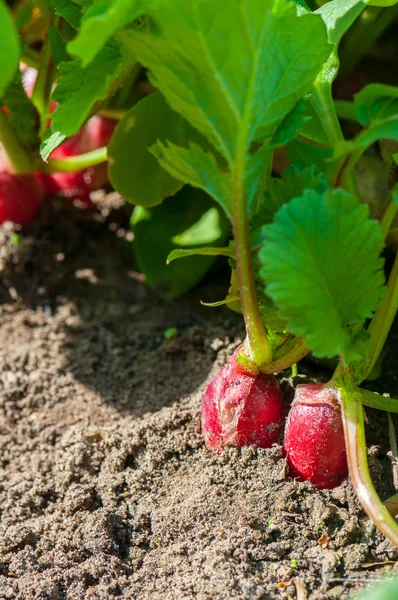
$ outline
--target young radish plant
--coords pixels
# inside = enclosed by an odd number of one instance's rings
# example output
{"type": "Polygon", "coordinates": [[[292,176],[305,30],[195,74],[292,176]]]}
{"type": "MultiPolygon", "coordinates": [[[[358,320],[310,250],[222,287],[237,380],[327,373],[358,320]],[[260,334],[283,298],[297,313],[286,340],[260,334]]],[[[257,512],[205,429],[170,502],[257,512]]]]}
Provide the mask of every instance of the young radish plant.
{"type": "Polygon", "coordinates": [[[338,44],[364,9],[366,2],[333,0],[313,12],[304,4],[282,0],[196,1],[185,5],[177,0],[133,2],[129,20],[121,12],[108,31],[95,34],[93,29],[107,16],[108,8],[88,16],[72,47],[87,65],[113,32],[148,71],[151,84],[161,93],[169,108],[169,118],[160,126],[147,129],[149,99],[135,106],[122,122],[112,145],[113,183],[136,203],[152,206],[181,188],[181,184],[200,188],[215,199],[232,224],[234,243],[223,248],[210,246],[174,249],[168,258],[171,263],[182,257],[228,255],[233,271],[231,290],[224,303],[240,303],[248,334],[244,345],[208,386],[201,417],[208,446],[219,447],[226,443],[244,444],[257,440],[258,432],[242,426],[241,415],[247,410],[253,423],[276,423],[261,413],[269,400],[268,392],[263,394],[263,404],[256,402],[259,378],[292,366],[311,351],[318,358],[340,357],[336,373],[325,387],[299,388],[288,424],[284,445],[293,474],[308,477],[322,488],[339,483],[348,471],[342,441],[344,436],[348,466],[357,493],[369,515],[391,541],[398,545],[398,527],[375,493],[368,473],[361,404],[397,411],[395,403],[358,388],[376,362],[397,309],[396,267],[391,271],[386,289],[381,253],[396,210],[396,193],[392,190],[385,199],[379,221],[371,219],[356,182],[354,168],[364,151],[382,137],[398,139],[396,87],[382,85],[366,87],[349,106],[349,114],[363,129],[353,138],[345,142],[332,96],[332,84],[339,70],[338,44]],[[146,142],[152,156],[145,154],[140,163],[157,169],[163,192],[147,179],[153,198],[135,197],[120,161],[119,141],[129,130],[146,131],[146,142]],[[302,426],[305,412],[311,412],[310,427],[321,436],[302,441],[299,457],[294,431],[302,426]],[[272,176],[273,160],[279,147],[286,148],[291,166],[279,179],[272,176]],[[85,47],[90,39],[97,50],[85,47]],[[318,456],[327,451],[325,464],[318,456]]]}
{"type": "Polygon", "coordinates": [[[0,134],[1,153],[0,166],[0,223],[10,220],[25,228],[31,224],[37,215],[45,197],[58,194],[70,200],[78,199],[91,206],[90,193],[108,182],[107,167],[107,149],[117,121],[96,114],[105,100],[108,104],[108,114],[112,114],[112,98],[128,75],[132,76],[128,84],[133,85],[138,71],[129,60],[122,60],[118,46],[114,44],[109,52],[103,51],[103,60],[93,68],[82,69],[80,62],[68,53],[66,43],[75,37],[82,16],[74,2],[64,3],[53,2],[53,7],[44,2],[36,10],[40,15],[41,28],[37,39],[25,39],[27,27],[37,16],[26,11],[25,20],[20,23],[16,7],[13,14],[6,4],[0,0],[1,63],[8,63],[0,75],[0,134]],[[56,129],[61,121],[62,131],[56,129]],[[69,111],[65,117],[65,104],[69,111]],[[40,51],[32,50],[39,45],[40,51]]]}

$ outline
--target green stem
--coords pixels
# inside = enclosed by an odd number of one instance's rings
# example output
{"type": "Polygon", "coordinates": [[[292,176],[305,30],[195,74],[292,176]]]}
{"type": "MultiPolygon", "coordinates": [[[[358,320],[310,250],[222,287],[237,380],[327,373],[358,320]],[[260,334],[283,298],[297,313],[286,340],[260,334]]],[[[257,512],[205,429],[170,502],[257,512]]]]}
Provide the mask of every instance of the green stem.
{"type": "Polygon", "coordinates": [[[342,46],[340,54],[341,64],[340,73],[340,77],[347,77],[354,69],[368,50],[379,38],[396,17],[398,13],[398,6],[388,7],[390,8],[374,7],[367,7],[352,27],[346,39],[346,44],[342,46]]]}
{"type": "Polygon", "coordinates": [[[47,163],[43,163],[42,170],[47,173],[60,172],[66,173],[78,171],[100,164],[107,161],[107,147],[103,147],[96,150],[75,156],[62,159],[49,158],[47,163]]]}
{"type": "MultiPolygon", "coordinates": [[[[313,88],[313,92],[311,96],[311,102],[315,111],[317,114],[327,136],[330,144],[332,148],[344,141],[344,137],[340,125],[335,109],[330,85],[322,82],[316,82],[313,88]]],[[[354,172],[350,172],[346,182],[344,182],[347,190],[352,193],[354,197],[359,198],[359,192],[354,172]]],[[[341,164],[336,166],[337,175],[336,180],[340,179],[338,175],[342,169],[341,164]]]]}
{"type": "Polygon", "coordinates": [[[33,164],[28,154],[11,127],[7,117],[1,109],[0,111],[0,141],[4,148],[6,154],[15,172],[19,174],[26,174],[34,172],[33,164]]]}
{"type": "Polygon", "coordinates": [[[398,254],[396,254],[393,266],[388,281],[386,294],[384,296],[381,303],[374,316],[368,329],[370,336],[370,340],[368,350],[368,360],[363,379],[364,380],[372,370],[382,350],[398,309],[398,254]]]}
{"type": "Polygon", "coordinates": [[[354,103],[349,101],[343,100],[334,100],[334,105],[338,118],[341,119],[353,121],[357,122],[357,119],[355,110],[354,103]]]}
{"type": "Polygon", "coordinates": [[[247,334],[251,352],[251,358],[258,368],[272,360],[272,350],[265,331],[257,299],[253,270],[252,253],[250,239],[250,235],[246,205],[245,174],[246,162],[245,151],[245,144],[240,144],[244,151],[237,158],[233,174],[232,193],[233,215],[233,226],[240,296],[247,334]]]}
{"type": "Polygon", "coordinates": [[[358,388],[362,404],[370,408],[378,410],[382,410],[388,412],[394,413],[398,413],[398,399],[382,396],[374,392],[360,388],[358,388]]]}
{"type": "Polygon", "coordinates": [[[21,62],[22,62],[27,65],[27,66],[32,67],[38,70],[40,63],[40,53],[28,47],[25,49],[25,53],[21,56],[21,62]]]}
{"type": "MultiPolygon", "coordinates": [[[[49,35],[48,35],[43,43],[40,55],[40,64],[32,96],[32,101],[39,113],[41,118],[41,133],[43,133],[47,126],[48,114],[50,99],[54,77],[54,68],[51,44],[49,35]]],[[[60,16],[53,16],[50,22],[50,26],[52,21],[55,27],[58,27],[60,20],[60,16]]]]}
{"type": "Polygon", "coordinates": [[[354,390],[349,392],[340,387],[338,393],[341,404],[348,465],[351,480],[357,495],[364,509],[372,521],[379,529],[394,545],[398,547],[398,525],[383,504],[375,489],[369,472],[364,427],[363,413],[360,394],[354,390]]]}
{"type": "Polygon", "coordinates": [[[390,193],[387,201],[379,218],[380,226],[382,230],[384,239],[386,239],[394,219],[397,212],[398,207],[392,198],[392,194],[390,193]]]}
{"type": "Polygon", "coordinates": [[[299,337],[291,340],[285,344],[278,350],[276,351],[272,361],[272,362],[259,369],[266,374],[274,374],[292,366],[297,363],[309,353],[310,349],[306,346],[303,338],[299,337]]]}
{"type": "Polygon", "coordinates": [[[121,120],[125,115],[127,111],[125,109],[109,108],[104,108],[99,111],[100,116],[111,119],[117,120],[121,120]]]}

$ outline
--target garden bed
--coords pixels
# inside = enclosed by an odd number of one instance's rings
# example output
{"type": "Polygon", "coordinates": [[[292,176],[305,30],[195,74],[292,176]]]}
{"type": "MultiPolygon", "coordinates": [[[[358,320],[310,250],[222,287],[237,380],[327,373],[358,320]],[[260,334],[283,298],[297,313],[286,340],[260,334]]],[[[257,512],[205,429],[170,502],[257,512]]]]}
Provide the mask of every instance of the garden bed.
{"type": "MultiPolygon", "coordinates": [[[[320,599],[348,598],[368,582],[397,570],[398,552],[366,518],[348,480],[332,491],[318,491],[310,483],[297,483],[288,477],[279,444],[268,450],[232,448],[215,455],[205,448],[200,432],[200,404],[207,381],[244,338],[243,320],[227,309],[202,308],[197,299],[217,300],[226,289],[223,270],[213,271],[198,291],[166,304],[144,285],[122,241],[129,213],[115,194],[102,199],[102,216],[60,208],[50,208],[24,241],[16,245],[14,235],[4,232],[1,245],[0,398],[1,485],[0,597],[6,599],[41,600],[130,598],[145,599],[320,599]],[[163,333],[174,326],[178,335],[168,341],[163,333]]],[[[369,443],[372,475],[382,499],[393,493],[386,413],[372,413],[369,443]]],[[[390,362],[384,365],[383,390],[374,382],[372,389],[398,396],[393,349],[390,362]]],[[[327,379],[327,373],[316,372],[309,362],[300,365],[299,382],[327,379]]],[[[287,372],[279,377],[289,399],[292,387],[287,372]]]]}

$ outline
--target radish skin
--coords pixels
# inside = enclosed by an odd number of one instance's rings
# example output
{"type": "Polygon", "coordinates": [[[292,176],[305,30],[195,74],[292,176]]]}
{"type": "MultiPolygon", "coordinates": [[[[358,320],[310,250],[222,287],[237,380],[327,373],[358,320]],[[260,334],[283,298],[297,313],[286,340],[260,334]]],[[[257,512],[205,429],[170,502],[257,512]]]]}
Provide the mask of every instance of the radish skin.
{"type": "Polygon", "coordinates": [[[284,448],[291,476],[301,481],[308,480],[320,489],[331,489],[339,485],[347,476],[348,470],[343,427],[340,406],[337,400],[335,389],[326,387],[319,384],[297,385],[294,399],[287,420],[284,441],[284,448]]]}
{"type": "Polygon", "coordinates": [[[269,447],[276,442],[282,430],[284,421],[284,401],[280,387],[274,376],[260,373],[253,373],[237,361],[239,348],[230,358],[227,364],[211,380],[206,390],[202,406],[202,432],[207,446],[212,449],[220,449],[226,446],[231,445],[240,447],[250,445],[265,448],[269,447]]]}

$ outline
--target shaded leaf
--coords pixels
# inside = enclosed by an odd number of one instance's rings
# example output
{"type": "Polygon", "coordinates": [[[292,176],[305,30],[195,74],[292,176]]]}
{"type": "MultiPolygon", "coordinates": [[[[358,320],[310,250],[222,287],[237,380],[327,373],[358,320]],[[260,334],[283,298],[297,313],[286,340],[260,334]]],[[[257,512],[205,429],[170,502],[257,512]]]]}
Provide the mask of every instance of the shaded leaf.
{"type": "Polygon", "coordinates": [[[185,246],[193,250],[210,242],[216,246],[223,245],[228,240],[230,226],[223,212],[214,201],[201,191],[190,187],[186,187],[175,196],[166,200],[162,205],[151,208],[136,207],[132,217],[132,227],[134,234],[134,251],[139,268],[145,274],[148,284],[165,298],[172,298],[185,292],[198,283],[211,266],[216,257],[211,256],[192,256],[180,261],[173,261],[170,265],[166,265],[166,259],[173,250],[180,249],[180,242],[183,241],[185,246]],[[156,242],[156,253],[153,249],[156,242]]]}

